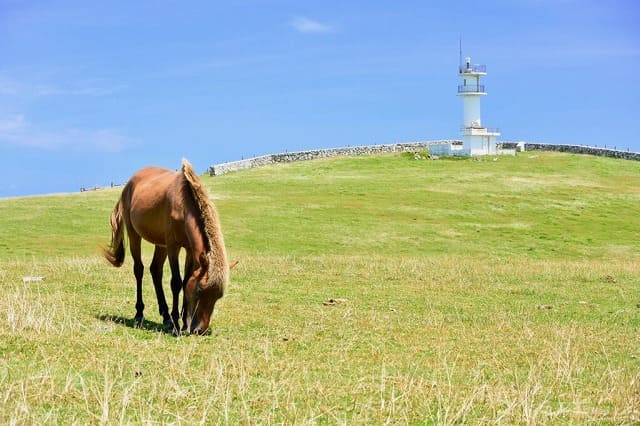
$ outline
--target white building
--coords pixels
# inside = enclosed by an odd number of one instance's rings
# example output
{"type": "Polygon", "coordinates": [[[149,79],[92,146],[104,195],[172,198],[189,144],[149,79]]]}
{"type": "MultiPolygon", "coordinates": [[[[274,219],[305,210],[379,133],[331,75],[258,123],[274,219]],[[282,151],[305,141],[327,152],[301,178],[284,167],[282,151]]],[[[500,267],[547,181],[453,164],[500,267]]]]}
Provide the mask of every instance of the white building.
{"type": "Polygon", "coordinates": [[[461,64],[459,68],[459,75],[462,79],[462,84],[458,86],[458,96],[461,96],[463,100],[463,124],[462,129],[463,149],[464,155],[480,155],[497,154],[496,139],[500,134],[496,129],[491,129],[483,126],[481,120],[480,98],[486,95],[485,87],[481,82],[481,77],[487,74],[485,65],[475,65],[471,63],[471,59],[467,57],[464,64],[461,64]]]}

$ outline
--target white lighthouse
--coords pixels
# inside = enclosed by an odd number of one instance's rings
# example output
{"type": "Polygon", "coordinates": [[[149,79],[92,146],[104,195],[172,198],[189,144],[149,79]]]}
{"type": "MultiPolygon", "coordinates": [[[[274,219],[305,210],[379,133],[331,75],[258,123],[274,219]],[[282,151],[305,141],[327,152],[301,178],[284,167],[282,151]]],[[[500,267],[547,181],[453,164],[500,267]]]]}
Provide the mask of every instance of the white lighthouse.
{"type": "Polygon", "coordinates": [[[459,75],[462,79],[462,84],[458,86],[458,95],[462,97],[463,101],[463,124],[462,128],[463,144],[463,150],[466,155],[484,155],[497,153],[496,144],[496,137],[501,134],[495,129],[490,129],[482,126],[480,108],[480,101],[481,97],[486,95],[485,87],[481,82],[481,77],[487,74],[485,65],[475,65],[471,63],[471,59],[467,57],[464,64],[461,64],[459,68],[459,75]]]}

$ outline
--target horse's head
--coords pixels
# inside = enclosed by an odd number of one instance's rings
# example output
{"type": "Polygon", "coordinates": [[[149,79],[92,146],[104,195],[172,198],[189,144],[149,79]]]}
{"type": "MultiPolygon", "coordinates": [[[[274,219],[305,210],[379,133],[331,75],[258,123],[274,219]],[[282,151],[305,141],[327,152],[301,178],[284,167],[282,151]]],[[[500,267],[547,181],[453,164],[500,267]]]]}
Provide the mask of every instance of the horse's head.
{"type": "MultiPolygon", "coordinates": [[[[228,280],[228,272],[230,268],[225,259],[216,259],[212,253],[201,253],[199,257],[199,262],[195,266],[192,274],[188,279],[184,290],[183,331],[188,333],[203,334],[207,332],[211,316],[216,302],[223,296],[228,280]]],[[[231,267],[235,266],[236,262],[231,267]]]]}

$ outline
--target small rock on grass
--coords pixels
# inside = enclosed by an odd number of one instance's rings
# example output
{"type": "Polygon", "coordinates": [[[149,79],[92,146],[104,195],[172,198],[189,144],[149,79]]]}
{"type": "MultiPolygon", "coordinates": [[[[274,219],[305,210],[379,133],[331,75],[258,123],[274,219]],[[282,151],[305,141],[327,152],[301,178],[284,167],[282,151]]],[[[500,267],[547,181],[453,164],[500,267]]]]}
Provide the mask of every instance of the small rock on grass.
{"type": "Polygon", "coordinates": [[[347,299],[339,298],[331,298],[324,302],[323,301],[323,305],[327,306],[331,306],[339,304],[342,304],[347,302],[347,299]]]}

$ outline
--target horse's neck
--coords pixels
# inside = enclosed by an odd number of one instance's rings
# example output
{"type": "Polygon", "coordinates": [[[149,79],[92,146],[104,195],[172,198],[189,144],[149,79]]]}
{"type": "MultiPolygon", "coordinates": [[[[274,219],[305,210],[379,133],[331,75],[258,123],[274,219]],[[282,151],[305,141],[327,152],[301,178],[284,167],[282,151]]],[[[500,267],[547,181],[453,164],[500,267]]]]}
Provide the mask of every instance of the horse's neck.
{"type": "Polygon", "coordinates": [[[185,232],[189,241],[191,246],[190,249],[197,260],[201,253],[208,253],[208,237],[200,224],[201,219],[190,211],[185,216],[185,232]]]}

